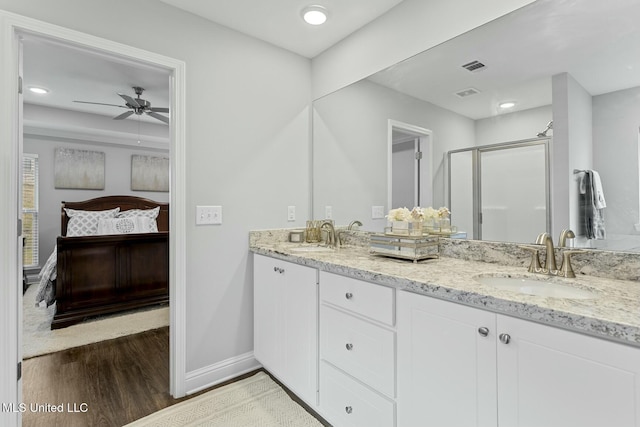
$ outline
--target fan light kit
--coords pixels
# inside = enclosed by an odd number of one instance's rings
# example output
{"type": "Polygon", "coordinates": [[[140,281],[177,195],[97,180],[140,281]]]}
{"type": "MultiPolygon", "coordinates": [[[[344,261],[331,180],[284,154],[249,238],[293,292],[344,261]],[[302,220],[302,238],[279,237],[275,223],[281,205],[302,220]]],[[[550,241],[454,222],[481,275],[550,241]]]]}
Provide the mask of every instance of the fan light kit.
{"type": "Polygon", "coordinates": [[[116,93],[125,101],[125,105],[110,104],[84,101],[73,101],[73,102],[90,104],[112,106],[131,110],[112,118],[115,120],[121,120],[130,116],[134,113],[139,116],[144,113],[169,125],[169,118],[168,118],[157,113],[169,113],[169,108],[163,107],[151,107],[150,102],[139,97],[144,92],[144,88],[137,86],[132,87],[132,88],[137,96],[135,99],[130,96],[122,93],[116,93]]]}
{"type": "Polygon", "coordinates": [[[312,5],[305,8],[302,12],[302,16],[305,21],[306,22],[311,25],[320,25],[326,22],[328,16],[327,11],[324,7],[317,5],[312,5]]]}

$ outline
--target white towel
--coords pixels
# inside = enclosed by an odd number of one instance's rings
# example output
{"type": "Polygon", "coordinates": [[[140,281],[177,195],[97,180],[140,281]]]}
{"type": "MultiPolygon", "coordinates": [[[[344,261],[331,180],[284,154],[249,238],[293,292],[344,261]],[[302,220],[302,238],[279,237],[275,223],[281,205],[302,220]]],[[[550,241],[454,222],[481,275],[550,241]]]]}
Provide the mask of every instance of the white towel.
{"type": "Polygon", "coordinates": [[[598,171],[592,171],[592,183],[593,189],[594,201],[596,208],[601,209],[606,207],[606,202],[604,196],[601,180],[598,171]]]}

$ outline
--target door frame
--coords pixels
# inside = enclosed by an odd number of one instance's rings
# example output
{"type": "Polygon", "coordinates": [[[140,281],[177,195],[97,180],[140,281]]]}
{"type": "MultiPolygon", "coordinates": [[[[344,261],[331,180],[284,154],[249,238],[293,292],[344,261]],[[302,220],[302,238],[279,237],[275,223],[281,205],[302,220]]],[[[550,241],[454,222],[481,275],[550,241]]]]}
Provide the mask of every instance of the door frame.
{"type": "Polygon", "coordinates": [[[393,150],[393,130],[396,129],[407,133],[414,134],[420,141],[420,145],[423,156],[420,168],[420,188],[430,188],[433,196],[433,174],[432,170],[433,162],[433,133],[431,130],[418,126],[391,119],[388,119],[387,134],[387,202],[388,210],[393,209],[392,202],[393,150]],[[426,163],[428,167],[424,168],[426,163]],[[427,173],[423,172],[425,168],[427,173]]]}
{"type": "MultiPolygon", "coordinates": [[[[186,122],[185,111],[186,73],[186,62],[102,38],[0,10],[0,59],[3,65],[0,76],[0,158],[2,164],[0,175],[0,203],[7,208],[0,210],[0,279],[2,284],[16,283],[21,276],[17,246],[18,236],[18,196],[19,174],[21,169],[19,137],[22,132],[18,123],[19,117],[18,81],[19,77],[19,33],[32,33],[93,51],[123,58],[143,64],[145,63],[168,70],[170,74],[170,108],[172,112],[170,130],[170,228],[171,232],[169,269],[170,279],[170,392],[175,397],[185,396],[186,358],[186,272],[186,122]]],[[[18,347],[21,331],[19,307],[23,299],[17,286],[0,286],[0,318],[5,329],[0,340],[0,366],[7,370],[3,375],[4,380],[0,388],[0,401],[7,404],[21,402],[20,390],[16,366],[21,360],[21,351],[18,347]]],[[[0,420],[2,425],[16,425],[20,422],[19,411],[3,411],[0,420]]]]}

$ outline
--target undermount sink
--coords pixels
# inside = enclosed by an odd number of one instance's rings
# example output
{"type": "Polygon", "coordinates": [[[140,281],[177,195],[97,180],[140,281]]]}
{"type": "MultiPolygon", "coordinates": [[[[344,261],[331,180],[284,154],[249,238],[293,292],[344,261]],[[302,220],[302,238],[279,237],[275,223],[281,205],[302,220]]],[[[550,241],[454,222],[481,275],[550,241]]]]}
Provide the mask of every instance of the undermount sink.
{"type": "Polygon", "coordinates": [[[301,246],[299,247],[295,247],[288,249],[292,252],[333,252],[334,250],[335,249],[329,247],[323,246],[301,246]]]}
{"type": "Polygon", "coordinates": [[[479,276],[474,279],[480,283],[498,289],[516,292],[522,294],[546,297],[570,299],[593,299],[598,296],[595,292],[559,283],[557,281],[543,280],[527,277],[511,277],[489,276],[479,276]]]}

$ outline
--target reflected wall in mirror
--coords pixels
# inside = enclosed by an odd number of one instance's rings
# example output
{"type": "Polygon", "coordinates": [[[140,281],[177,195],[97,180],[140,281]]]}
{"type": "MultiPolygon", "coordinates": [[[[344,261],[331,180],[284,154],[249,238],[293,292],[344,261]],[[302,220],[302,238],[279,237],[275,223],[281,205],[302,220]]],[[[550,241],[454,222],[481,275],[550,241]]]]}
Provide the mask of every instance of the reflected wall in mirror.
{"type": "MultiPolygon", "coordinates": [[[[390,209],[388,197],[392,183],[387,179],[391,155],[388,148],[389,119],[431,130],[432,134],[431,165],[432,205],[436,207],[447,205],[446,152],[453,150],[535,138],[553,120],[553,126],[545,135],[550,137],[551,231],[555,237],[563,228],[572,228],[578,235],[576,245],[617,250],[640,251],[640,186],[639,182],[640,70],[640,30],[634,17],[640,16],[640,3],[635,0],[604,2],[597,0],[539,0],[518,10],[333,93],[314,101],[313,162],[313,214],[316,219],[324,218],[325,206],[331,206],[336,224],[346,224],[355,219],[361,220],[366,230],[381,231],[386,224],[385,218],[373,218],[374,207],[383,206],[384,214],[390,209]],[[584,232],[585,211],[580,204],[581,174],[573,174],[574,169],[599,171],[607,205],[604,211],[605,240],[586,239],[584,232]],[[498,107],[505,100],[516,104],[508,110],[498,107]]],[[[543,229],[532,229],[524,231],[530,243],[543,229]]]]}

